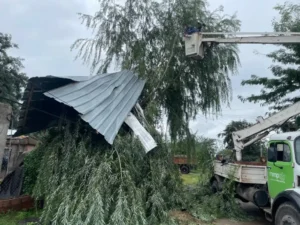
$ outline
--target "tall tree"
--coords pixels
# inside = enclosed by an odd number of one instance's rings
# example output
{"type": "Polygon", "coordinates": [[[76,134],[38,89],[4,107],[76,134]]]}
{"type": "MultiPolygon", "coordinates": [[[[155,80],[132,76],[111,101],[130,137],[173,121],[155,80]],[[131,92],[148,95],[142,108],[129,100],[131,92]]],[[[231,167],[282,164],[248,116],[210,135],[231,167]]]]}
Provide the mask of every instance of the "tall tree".
{"type": "Polygon", "coordinates": [[[141,76],[148,80],[141,99],[141,103],[146,112],[149,121],[153,123],[158,122],[163,114],[167,115],[172,140],[185,135],[188,130],[188,122],[199,112],[208,113],[221,111],[221,103],[229,103],[231,88],[229,74],[236,72],[239,61],[236,45],[220,45],[205,48],[205,58],[201,60],[196,60],[185,56],[184,43],[182,35],[185,24],[195,25],[198,18],[205,23],[207,31],[228,32],[234,32],[239,30],[240,22],[235,16],[224,16],[222,7],[212,12],[207,9],[207,2],[203,0],[169,0],[165,1],[151,0],[140,1],[136,0],[127,0],[121,5],[109,0],[99,0],[99,10],[94,16],[81,14],[82,21],[88,28],[94,31],[94,38],[77,40],[71,48],[79,50],[78,57],[82,57],[84,63],[91,63],[92,72],[106,72],[110,65],[117,63],[121,68],[134,70],[141,76]]]}
{"type": "Polygon", "coordinates": [[[17,44],[12,43],[12,39],[11,35],[0,33],[0,102],[3,102],[11,104],[13,108],[14,118],[16,119],[18,114],[19,106],[16,102],[20,100],[22,95],[22,88],[24,88],[26,84],[27,78],[25,73],[21,72],[23,67],[21,58],[9,56],[8,51],[13,48],[18,48],[17,44]]]}
{"type": "MultiPolygon", "coordinates": [[[[279,110],[287,106],[300,100],[299,92],[300,88],[300,44],[283,44],[282,48],[267,55],[267,56],[273,60],[274,64],[270,67],[274,77],[261,77],[254,75],[252,75],[251,79],[242,81],[242,85],[262,85],[263,87],[260,94],[254,94],[246,98],[240,97],[241,101],[259,102],[263,105],[271,105],[270,109],[279,110]]],[[[275,8],[279,13],[281,19],[273,21],[274,30],[280,32],[300,32],[300,4],[285,3],[285,4],[276,6],[275,8]]]]}
{"type": "MultiPolygon", "coordinates": [[[[232,132],[236,131],[241,130],[250,126],[253,125],[245,120],[240,120],[242,121],[231,121],[226,127],[222,133],[218,134],[218,137],[222,137],[223,139],[223,143],[225,144],[226,148],[232,150],[234,149],[234,145],[232,137],[232,132]]],[[[261,151],[263,147],[263,143],[261,141],[257,141],[257,142],[252,144],[248,146],[243,149],[242,160],[245,161],[255,161],[259,159],[260,155],[260,151],[261,151]]]]}

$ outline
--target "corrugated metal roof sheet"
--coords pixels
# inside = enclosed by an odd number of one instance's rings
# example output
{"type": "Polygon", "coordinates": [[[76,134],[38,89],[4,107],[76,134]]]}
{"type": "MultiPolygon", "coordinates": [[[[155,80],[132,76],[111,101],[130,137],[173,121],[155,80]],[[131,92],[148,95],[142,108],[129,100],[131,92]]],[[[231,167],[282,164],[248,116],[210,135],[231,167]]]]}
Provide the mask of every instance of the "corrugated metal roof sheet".
{"type": "Polygon", "coordinates": [[[130,71],[125,70],[120,72],[94,76],[87,80],[69,84],[47,92],[43,94],[64,104],[73,107],[77,112],[81,114],[81,118],[88,123],[95,129],[104,136],[108,143],[112,144],[122,124],[137,101],[142,91],[146,81],[140,79],[130,71]]]}

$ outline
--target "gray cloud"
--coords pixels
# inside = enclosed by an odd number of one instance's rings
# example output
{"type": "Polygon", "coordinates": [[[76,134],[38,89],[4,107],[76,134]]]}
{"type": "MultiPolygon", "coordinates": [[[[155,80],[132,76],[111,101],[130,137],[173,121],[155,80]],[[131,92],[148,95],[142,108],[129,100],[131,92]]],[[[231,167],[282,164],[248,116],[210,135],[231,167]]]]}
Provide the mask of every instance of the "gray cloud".
{"type": "Polygon", "coordinates": [[[0,15],[0,22],[1,32],[13,34],[13,41],[19,45],[19,50],[14,50],[13,54],[20,56],[25,59],[24,63],[25,71],[29,77],[34,76],[42,76],[50,74],[63,76],[72,75],[88,75],[89,71],[87,67],[82,65],[80,61],[74,61],[75,52],[70,52],[70,45],[78,38],[88,36],[89,32],[85,30],[84,26],[80,24],[77,13],[82,12],[87,13],[91,12],[88,6],[87,2],[74,0],[70,1],[50,0],[39,1],[37,0],[1,0],[0,15]]]}

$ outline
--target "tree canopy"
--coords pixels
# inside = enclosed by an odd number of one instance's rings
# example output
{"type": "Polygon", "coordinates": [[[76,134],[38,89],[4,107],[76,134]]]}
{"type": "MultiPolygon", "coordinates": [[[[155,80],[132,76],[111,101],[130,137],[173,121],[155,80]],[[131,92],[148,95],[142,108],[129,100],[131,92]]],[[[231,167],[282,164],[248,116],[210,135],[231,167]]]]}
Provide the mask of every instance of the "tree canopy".
{"type": "Polygon", "coordinates": [[[20,106],[12,101],[19,101],[22,96],[22,88],[24,88],[26,84],[27,79],[26,74],[20,71],[23,67],[21,58],[9,56],[8,51],[13,48],[18,48],[17,44],[12,43],[12,37],[8,34],[4,34],[0,32],[0,88],[1,86],[0,93],[0,102],[8,103],[12,105],[14,114],[14,118],[16,118],[20,106]]]}
{"type": "MultiPolygon", "coordinates": [[[[263,105],[271,105],[270,109],[279,110],[287,106],[300,100],[299,92],[300,86],[300,44],[284,44],[281,49],[274,51],[266,56],[273,60],[274,64],[270,67],[274,77],[260,77],[256,75],[252,75],[251,79],[242,81],[242,85],[262,85],[263,87],[259,94],[253,94],[248,97],[239,97],[244,101],[259,102],[263,105]]],[[[273,23],[274,30],[280,32],[300,32],[300,4],[285,3],[285,4],[276,6],[275,9],[279,12],[280,18],[279,20],[274,20],[273,23]]]]}
{"type": "Polygon", "coordinates": [[[188,131],[188,121],[194,118],[197,113],[201,112],[205,114],[212,112],[220,112],[222,103],[229,103],[231,95],[231,88],[229,74],[236,72],[239,61],[236,45],[220,45],[205,48],[205,58],[201,60],[192,59],[185,56],[184,44],[182,35],[185,24],[195,25],[198,19],[206,23],[206,31],[227,32],[234,32],[239,30],[240,22],[235,15],[231,16],[224,15],[222,7],[212,12],[208,10],[206,0],[170,0],[164,1],[146,0],[142,1],[134,0],[126,0],[124,4],[119,4],[114,1],[104,0],[99,0],[99,11],[92,15],[81,14],[81,18],[86,27],[94,31],[93,38],[78,39],[71,48],[78,50],[78,57],[82,58],[84,62],[91,65],[92,73],[96,72],[105,73],[111,65],[116,65],[120,68],[132,70],[148,80],[140,102],[145,111],[150,123],[157,123],[166,114],[172,139],[185,135],[188,131]]]}

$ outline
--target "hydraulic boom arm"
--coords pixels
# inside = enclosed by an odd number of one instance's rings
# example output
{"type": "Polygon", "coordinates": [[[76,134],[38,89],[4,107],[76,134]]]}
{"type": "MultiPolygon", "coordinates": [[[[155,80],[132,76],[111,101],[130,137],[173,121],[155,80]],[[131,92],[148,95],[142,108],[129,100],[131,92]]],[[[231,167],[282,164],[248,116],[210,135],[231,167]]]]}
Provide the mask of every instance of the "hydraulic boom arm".
{"type": "Polygon", "coordinates": [[[229,33],[217,32],[213,33],[205,32],[203,33],[194,33],[190,35],[184,37],[185,45],[185,50],[186,56],[197,58],[203,58],[204,54],[203,43],[207,43],[240,44],[293,44],[300,43],[300,33],[294,32],[251,32],[229,33]],[[218,35],[222,37],[212,37],[218,35]]]}
{"type": "Polygon", "coordinates": [[[297,102],[291,106],[265,119],[261,117],[258,118],[258,123],[248,128],[238,131],[232,133],[232,136],[234,144],[234,149],[236,152],[236,157],[238,161],[241,161],[242,157],[242,153],[240,152],[244,149],[243,148],[268,135],[269,131],[277,128],[285,122],[291,118],[299,114],[300,114],[300,102],[297,102]],[[256,135],[254,138],[250,139],[249,138],[254,135],[256,135]]]}
{"type": "Polygon", "coordinates": [[[215,38],[216,37],[210,38],[202,38],[201,42],[229,43],[233,43],[254,44],[278,44],[295,43],[299,43],[300,41],[300,33],[294,32],[267,32],[263,33],[259,32],[250,32],[228,33],[221,33],[223,32],[210,33],[206,32],[208,33],[202,33],[202,35],[207,35],[205,36],[214,35],[230,35],[229,37],[219,38],[221,37],[215,38]],[[243,37],[241,36],[246,35],[248,36],[243,37]],[[240,36],[242,37],[236,37],[238,36],[236,35],[240,36]]]}
{"type": "Polygon", "coordinates": [[[254,44],[278,44],[295,43],[299,43],[300,39],[300,36],[269,36],[271,37],[265,36],[258,37],[260,36],[256,37],[242,37],[222,38],[205,38],[201,41],[206,42],[225,43],[235,43],[254,44]]]}

